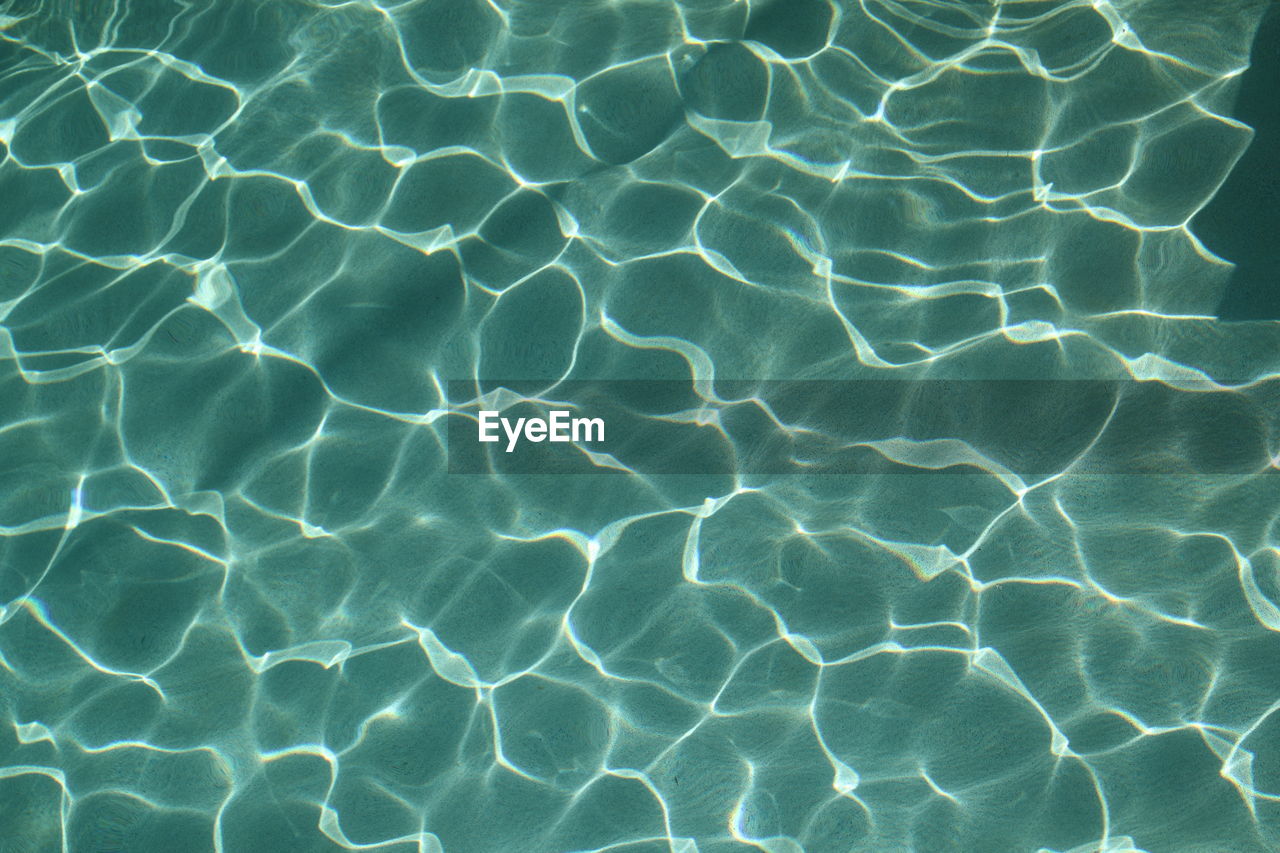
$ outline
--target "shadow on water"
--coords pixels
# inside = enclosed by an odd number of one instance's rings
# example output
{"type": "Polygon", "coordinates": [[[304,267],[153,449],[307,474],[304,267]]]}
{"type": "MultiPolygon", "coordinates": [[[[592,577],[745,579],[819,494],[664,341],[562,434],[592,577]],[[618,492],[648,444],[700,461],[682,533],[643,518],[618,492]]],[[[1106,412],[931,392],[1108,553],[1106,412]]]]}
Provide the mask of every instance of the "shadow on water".
{"type": "Polygon", "coordinates": [[[1280,109],[1276,91],[1280,91],[1280,3],[1272,2],[1260,25],[1251,54],[1251,65],[1243,76],[1234,117],[1255,129],[1254,139],[1216,196],[1192,221],[1192,230],[1212,252],[1237,264],[1217,311],[1219,318],[1226,320],[1280,319],[1280,168],[1280,109]]]}

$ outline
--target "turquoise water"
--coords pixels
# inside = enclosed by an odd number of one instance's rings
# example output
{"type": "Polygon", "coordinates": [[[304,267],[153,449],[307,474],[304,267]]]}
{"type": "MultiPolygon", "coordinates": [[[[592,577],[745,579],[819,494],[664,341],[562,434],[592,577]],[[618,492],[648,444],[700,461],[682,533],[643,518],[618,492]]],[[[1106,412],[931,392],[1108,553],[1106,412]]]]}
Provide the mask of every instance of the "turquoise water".
{"type": "Polygon", "coordinates": [[[263,853],[323,850],[974,853],[1250,853],[1280,846],[1280,322],[1217,319],[1234,266],[1202,245],[1191,226],[1252,139],[1232,108],[1266,4],[1252,0],[973,0],[241,2],[0,2],[0,850],[263,853]],[[600,444],[542,445],[559,460],[478,449],[479,412],[531,415],[560,408],[609,415],[600,444]]]}

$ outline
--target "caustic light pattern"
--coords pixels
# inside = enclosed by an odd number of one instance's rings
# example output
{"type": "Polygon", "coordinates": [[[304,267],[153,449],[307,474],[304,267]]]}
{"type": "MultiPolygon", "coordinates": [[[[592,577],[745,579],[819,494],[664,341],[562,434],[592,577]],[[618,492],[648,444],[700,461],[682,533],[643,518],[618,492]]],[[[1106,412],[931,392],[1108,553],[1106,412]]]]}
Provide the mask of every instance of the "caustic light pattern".
{"type": "MultiPolygon", "coordinates": [[[[1148,473],[1114,476],[984,453],[981,440],[900,438],[879,447],[898,475],[641,474],[622,465],[584,476],[449,475],[445,426],[500,392],[553,399],[560,379],[686,379],[704,392],[698,411],[637,410],[724,434],[715,379],[1115,379],[1172,388],[1171,414],[1208,424],[1242,398],[1276,401],[1280,323],[1221,323],[1212,315],[1230,270],[1188,228],[1250,142],[1251,130],[1228,116],[1264,3],[1241,0],[536,1],[12,0],[0,4],[0,849],[7,851],[570,851],[1165,852],[1274,850],[1280,841],[1280,437],[1264,418],[1242,432],[1230,474],[1188,443],[1149,444],[1148,473]]],[[[1002,411],[988,405],[965,422],[999,439],[1002,411]]]]}

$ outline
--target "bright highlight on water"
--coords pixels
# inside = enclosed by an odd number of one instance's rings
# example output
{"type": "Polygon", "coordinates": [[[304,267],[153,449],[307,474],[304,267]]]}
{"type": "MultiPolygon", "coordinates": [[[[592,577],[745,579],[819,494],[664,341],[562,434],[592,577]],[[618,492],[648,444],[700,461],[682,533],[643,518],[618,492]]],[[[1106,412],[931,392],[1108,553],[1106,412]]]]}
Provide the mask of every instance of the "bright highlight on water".
{"type": "Polygon", "coordinates": [[[170,853],[526,853],[1269,853],[1280,843],[1280,322],[1226,322],[1215,316],[1233,269],[1190,226],[1254,138],[1232,111],[1266,4],[1252,0],[182,0],[0,0],[0,851],[170,853]]]}

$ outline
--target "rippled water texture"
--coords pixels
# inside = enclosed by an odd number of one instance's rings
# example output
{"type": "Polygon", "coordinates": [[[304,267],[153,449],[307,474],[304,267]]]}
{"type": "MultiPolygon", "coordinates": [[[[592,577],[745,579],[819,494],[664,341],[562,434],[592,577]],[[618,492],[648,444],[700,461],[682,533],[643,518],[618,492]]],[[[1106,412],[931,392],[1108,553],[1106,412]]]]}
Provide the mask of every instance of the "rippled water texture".
{"type": "MultiPolygon", "coordinates": [[[[1253,852],[1280,846],[1280,501],[1276,466],[1280,323],[1223,323],[1212,317],[1232,267],[1202,248],[1187,226],[1249,144],[1250,128],[1227,117],[1264,3],[1251,0],[798,0],[578,1],[8,0],[0,15],[0,851],[609,851],[1253,852]],[[1118,379],[1131,389],[1167,383],[1161,417],[1239,431],[1240,443],[1145,442],[1132,475],[1059,467],[1005,440],[996,402],[936,413],[966,425],[965,438],[882,442],[889,472],[840,475],[702,469],[704,474],[448,474],[447,430],[499,381],[549,396],[559,378],[714,380],[1118,379]],[[1246,398],[1257,417],[1215,421],[1246,398]]],[[[639,408],[656,425],[682,419],[734,450],[737,434],[706,380],[698,413],[639,408]]]]}

